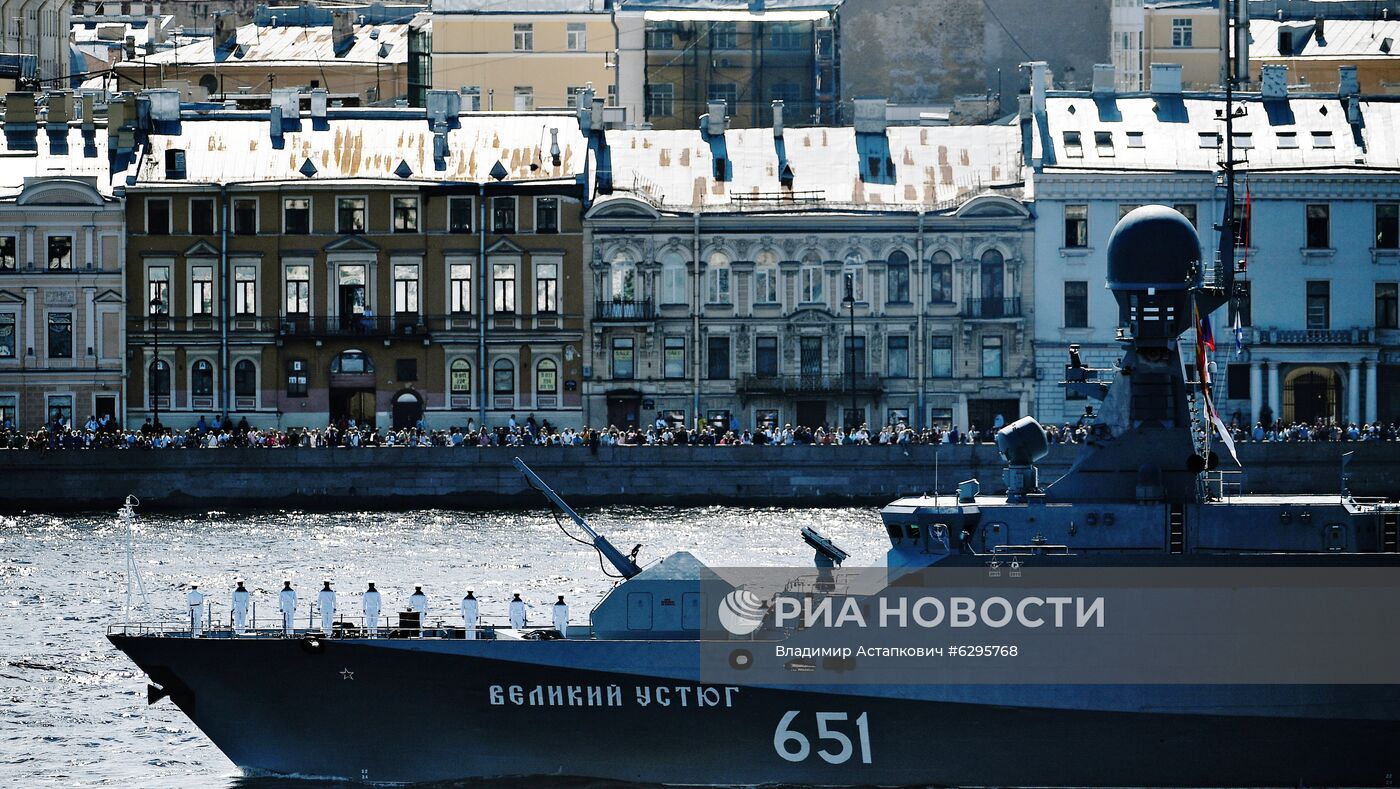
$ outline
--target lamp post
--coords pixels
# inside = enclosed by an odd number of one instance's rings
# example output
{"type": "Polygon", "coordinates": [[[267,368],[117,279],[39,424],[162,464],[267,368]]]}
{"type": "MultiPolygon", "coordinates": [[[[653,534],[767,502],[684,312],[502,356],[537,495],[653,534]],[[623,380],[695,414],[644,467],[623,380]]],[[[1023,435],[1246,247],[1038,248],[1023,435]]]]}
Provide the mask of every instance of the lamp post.
{"type": "Polygon", "coordinates": [[[151,298],[149,303],[152,322],[154,357],[149,378],[149,384],[151,391],[152,413],[153,428],[159,428],[159,396],[158,385],[160,359],[159,352],[159,327],[163,313],[164,303],[159,297],[151,298]]]}
{"type": "Polygon", "coordinates": [[[848,308],[850,324],[850,330],[847,342],[849,350],[848,367],[849,384],[851,398],[850,429],[854,430],[858,426],[855,422],[858,407],[856,389],[856,353],[854,308],[855,304],[854,283],[854,272],[849,270],[844,273],[845,291],[843,302],[848,308]]]}

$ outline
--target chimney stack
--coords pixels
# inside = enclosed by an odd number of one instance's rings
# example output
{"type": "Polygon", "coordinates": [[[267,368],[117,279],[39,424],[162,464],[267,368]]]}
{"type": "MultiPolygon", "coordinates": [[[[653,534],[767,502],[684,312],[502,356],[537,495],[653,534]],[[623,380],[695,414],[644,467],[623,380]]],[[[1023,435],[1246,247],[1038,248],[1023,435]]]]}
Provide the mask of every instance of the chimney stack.
{"type": "Polygon", "coordinates": [[[332,30],[333,50],[337,56],[343,54],[354,43],[353,16],[352,12],[344,10],[337,10],[332,12],[332,30]]]}
{"type": "Polygon", "coordinates": [[[1281,64],[1270,64],[1262,66],[1261,73],[1261,87],[1262,97],[1267,100],[1287,98],[1287,76],[1288,66],[1281,64]]]}
{"type": "Polygon", "coordinates": [[[784,101],[780,99],[772,101],[773,133],[774,137],[779,139],[783,138],[784,132],[784,120],[783,116],[784,110],[784,101]]]}
{"type": "Polygon", "coordinates": [[[60,126],[66,127],[73,121],[73,92],[65,90],[55,90],[48,93],[48,104],[47,123],[50,130],[60,126]]]}
{"type": "Polygon", "coordinates": [[[866,133],[873,134],[884,134],[887,126],[887,100],[883,98],[856,98],[854,102],[854,131],[858,134],[866,133]]]}
{"type": "Polygon", "coordinates": [[[576,118],[579,126],[580,132],[586,136],[590,134],[593,128],[592,113],[594,91],[590,86],[577,93],[576,106],[576,118]]]}
{"type": "Polygon", "coordinates": [[[727,103],[722,100],[716,101],[712,100],[707,103],[707,114],[704,120],[703,128],[709,136],[720,136],[724,135],[726,128],[727,103]]]}
{"type": "Polygon", "coordinates": [[[1339,79],[1338,96],[1354,96],[1359,95],[1360,91],[1356,65],[1344,65],[1339,67],[1339,79]]]}
{"type": "Polygon", "coordinates": [[[1113,95],[1116,87],[1116,77],[1114,64],[1095,64],[1093,67],[1092,90],[1093,95],[1113,95]]]}
{"type": "Polygon", "coordinates": [[[312,120],[319,120],[324,121],[327,117],[328,93],[325,88],[316,88],[311,91],[310,106],[312,120]]]}
{"type": "Polygon", "coordinates": [[[604,110],[606,101],[603,97],[593,96],[592,101],[591,124],[591,131],[601,133],[605,127],[605,123],[604,110]]]}
{"type": "Polygon", "coordinates": [[[1151,63],[1151,83],[1150,90],[1153,95],[1182,95],[1182,65],[1175,63],[1151,63]]]}
{"type": "Polygon", "coordinates": [[[1046,98],[1049,87],[1049,80],[1050,74],[1048,64],[1044,61],[1037,61],[1026,64],[1029,69],[1031,108],[1032,113],[1039,115],[1046,111],[1046,98]]]}
{"type": "Polygon", "coordinates": [[[214,52],[221,52],[237,46],[237,30],[236,17],[230,12],[221,12],[214,15],[214,52]]]}

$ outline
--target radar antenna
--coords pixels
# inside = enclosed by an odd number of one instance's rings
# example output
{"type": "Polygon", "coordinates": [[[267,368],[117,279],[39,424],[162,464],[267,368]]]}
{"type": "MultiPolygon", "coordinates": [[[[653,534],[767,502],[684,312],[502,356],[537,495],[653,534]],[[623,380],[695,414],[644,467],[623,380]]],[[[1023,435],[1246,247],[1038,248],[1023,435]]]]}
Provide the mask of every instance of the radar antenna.
{"type": "Polygon", "coordinates": [[[604,537],[597,532],[532,470],[518,456],[512,460],[514,466],[524,475],[530,486],[545,496],[558,511],[562,511],[588,534],[592,541],[578,540],[590,545],[618,571],[624,579],[629,579],[641,572],[640,567],[634,562],[641,545],[636,546],[629,556],[624,555],[604,537]]]}
{"type": "Polygon", "coordinates": [[[129,626],[134,591],[139,593],[144,610],[149,614],[150,604],[141,574],[134,557],[134,524],[136,517],[135,509],[139,504],[139,499],[132,495],[128,495],[123,505],[117,512],[118,519],[125,525],[126,537],[126,598],[124,623],[129,626]]]}

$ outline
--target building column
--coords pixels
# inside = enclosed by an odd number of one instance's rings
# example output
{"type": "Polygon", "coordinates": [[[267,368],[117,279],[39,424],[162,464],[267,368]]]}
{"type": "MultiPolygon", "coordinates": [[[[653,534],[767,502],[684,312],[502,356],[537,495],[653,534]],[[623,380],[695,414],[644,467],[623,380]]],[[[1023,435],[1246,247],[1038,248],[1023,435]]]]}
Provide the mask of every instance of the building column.
{"type": "Polygon", "coordinates": [[[1030,412],[1032,405],[1031,393],[1028,387],[1019,394],[1019,405],[1020,417],[1030,416],[1030,412]]]}
{"type": "MultiPolygon", "coordinates": [[[[96,343],[97,315],[95,307],[95,286],[84,286],[84,331],[85,345],[81,357],[85,363],[90,360],[93,365],[97,366],[96,343]],[[93,350],[92,358],[88,357],[88,350],[93,350]]],[[[79,356],[75,349],[75,357],[79,356]]]]}
{"type": "Polygon", "coordinates": [[[1364,363],[1367,368],[1365,404],[1365,419],[1367,423],[1374,424],[1377,420],[1378,401],[1377,396],[1377,390],[1379,371],[1378,362],[1368,361],[1364,363]]]}
{"type": "Polygon", "coordinates": [[[1361,422],[1360,397],[1360,362],[1353,362],[1348,364],[1347,399],[1347,410],[1344,418],[1346,422],[1355,423],[1361,422]]]}
{"type": "Polygon", "coordinates": [[[1280,365],[1278,362],[1271,362],[1268,368],[1268,404],[1274,420],[1282,420],[1281,407],[1281,397],[1279,369],[1280,365]]]}
{"type": "Polygon", "coordinates": [[[1250,367],[1250,427],[1259,422],[1263,403],[1263,382],[1262,369],[1259,362],[1251,362],[1250,367]]]}
{"type": "Polygon", "coordinates": [[[958,428],[960,432],[966,432],[969,428],[968,399],[966,393],[959,393],[953,416],[953,422],[958,428]]]}

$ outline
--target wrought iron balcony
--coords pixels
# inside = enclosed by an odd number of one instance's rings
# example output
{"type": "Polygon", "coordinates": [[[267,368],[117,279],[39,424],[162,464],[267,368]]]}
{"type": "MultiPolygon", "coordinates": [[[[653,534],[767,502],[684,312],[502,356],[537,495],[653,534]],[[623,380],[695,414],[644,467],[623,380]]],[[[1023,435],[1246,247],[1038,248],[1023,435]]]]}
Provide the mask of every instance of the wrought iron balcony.
{"type": "Polygon", "coordinates": [[[1355,327],[1344,329],[1305,329],[1289,330],[1273,328],[1260,328],[1246,331],[1246,344],[1277,345],[1362,345],[1375,343],[1375,330],[1371,328],[1355,327]]]}
{"type": "Polygon", "coordinates": [[[738,381],[738,391],[747,394],[833,394],[854,392],[873,394],[883,391],[881,376],[860,373],[853,376],[849,374],[785,375],[765,375],[749,374],[741,375],[738,381]]]}
{"type": "Polygon", "coordinates": [[[380,316],[357,314],[335,316],[290,315],[277,318],[277,333],[283,337],[416,337],[428,336],[429,330],[426,317],[415,314],[380,316]]]}
{"type": "Polygon", "coordinates": [[[964,306],[963,317],[977,319],[990,319],[1017,318],[1021,317],[1021,301],[1020,297],[1012,298],[995,298],[979,298],[969,299],[964,306]]]}
{"type": "Polygon", "coordinates": [[[595,301],[594,321],[599,322],[641,322],[654,320],[656,316],[654,305],[651,299],[612,299],[595,301]]]}

